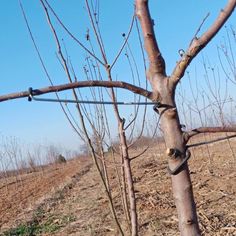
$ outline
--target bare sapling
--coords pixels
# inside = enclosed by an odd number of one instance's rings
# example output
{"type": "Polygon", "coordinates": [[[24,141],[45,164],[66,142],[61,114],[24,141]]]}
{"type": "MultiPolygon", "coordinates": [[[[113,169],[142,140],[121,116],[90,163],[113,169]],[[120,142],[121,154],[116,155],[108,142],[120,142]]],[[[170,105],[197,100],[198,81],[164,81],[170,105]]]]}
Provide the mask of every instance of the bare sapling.
{"type": "Polygon", "coordinates": [[[139,19],[143,34],[144,42],[149,61],[148,78],[153,90],[157,104],[157,111],[161,117],[161,127],[164,134],[164,138],[167,146],[167,155],[169,158],[169,167],[171,174],[173,193],[178,214],[179,220],[179,227],[181,235],[192,236],[200,235],[195,203],[194,201],[192,187],[187,161],[190,154],[186,146],[186,140],[184,137],[184,133],[181,129],[178,113],[175,102],[175,94],[176,86],[184,75],[187,68],[196,55],[202,50],[217,33],[232,13],[236,5],[236,1],[234,0],[229,1],[225,8],[221,10],[220,14],[212,26],[198,38],[196,34],[188,48],[183,54],[181,58],[178,62],[171,75],[167,76],[165,65],[165,61],[161,54],[155,35],[153,27],[153,23],[150,14],[147,0],[136,0],[136,14],[139,19]]]}
{"type": "MultiPolygon", "coordinates": [[[[76,111],[79,118],[79,123],[68,107],[60,101],[60,106],[72,128],[87,145],[109,202],[111,212],[118,231],[121,236],[126,234],[115,206],[110,183],[111,179],[107,163],[112,163],[115,168],[120,190],[121,203],[128,227],[129,235],[135,236],[139,234],[139,228],[137,204],[132,168],[132,161],[148,151],[148,146],[135,157],[131,157],[129,148],[135,144],[135,130],[138,123],[136,119],[139,115],[139,107],[134,108],[134,119],[127,122],[123,116],[120,108],[117,103],[118,98],[115,88],[132,92],[138,99],[142,96],[153,104],[155,113],[158,117],[154,125],[154,138],[159,124],[164,137],[166,153],[168,160],[168,171],[171,177],[173,194],[178,216],[179,229],[181,236],[201,236],[188,164],[188,160],[191,156],[190,148],[197,146],[210,144],[206,139],[203,143],[193,144],[189,142],[191,138],[201,134],[225,132],[236,132],[236,126],[226,126],[222,116],[220,126],[206,126],[198,109],[201,122],[199,127],[188,131],[183,128],[180,121],[180,112],[176,105],[176,89],[185,74],[186,70],[192,61],[214,37],[228,19],[236,7],[236,0],[228,0],[226,6],[221,11],[213,23],[202,35],[198,36],[203,21],[186,50],[181,53],[181,57],[177,62],[171,73],[167,74],[165,60],[161,53],[155,33],[154,26],[150,13],[148,0],[135,0],[135,13],[132,19],[127,35],[123,34],[124,41],[116,56],[111,61],[107,56],[102,33],[99,24],[98,15],[94,8],[93,3],[85,0],[86,10],[92,31],[86,33],[86,38],[89,48],[72,34],[46,0],[40,0],[56,45],[58,59],[68,80],[67,84],[54,85],[42,59],[27,21],[23,8],[22,10],[31,38],[47,77],[50,82],[51,86],[42,88],[8,94],[0,96],[0,102],[26,97],[32,100],[35,96],[50,93],[55,93],[59,102],[58,92],[68,90],[72,91],[73,98],[76,105],[76,111]],[[145,73],[143,81],[146,87],[142,89],[140,76],[137,71],[138,85],[134,81],[130,83],[123,81],[117,81],[113,72],[122,52],[126,49],[126,56],[130,65],[132,53],[129,48],[129,36],[132,30],[134,23],[136,23],[140,46],[143,41],[149,64],[147,68],[144,62],[145,73]],[[51,19],[52,17],[66,33],[86,54],[86,64],[84,72],[85,80],[78,80],[75,72],[66,50],[62,46],[56,29],[51,19]],[[120,159],[117,164],[116,148],[111,147],[112,160],[108,160],[105,153],[105,148],[112,145],[107,143],[112,139],[107,111],[102,104],[105,101],[103,91],[108,95],[112,105],[116,121],[119,144],[120,159]],[[83,97],[80,88],[89,88],[93,101],[101,101],[100,105],[92,106],[79,104],[79,98],[83,97]],[[147,89],[147,83],[151,86],[151,92],[147,89]],[[95,47],[91,40],[91,38],[95,39],[95,47]],[[140,32],[137,21],[140,26],[140,32]],[[130,132],[127,132],[128,127],[130,132]]],[[[142,136],[146,117],[150,114],[144,109],[143,117],[137,140],[142,136]]],[[[141,45],[142,57],[145,62],[144,52],[141,45]]],[[[135,66],[134,62],[134,67],[130,67],[132,76],[137,72],[131,71],[135,66]]],[[[223,139],[235,137],[235,135],[228,135],[223,139]]],[[[215,142],[223,140],[219,138],[210,142],[215,142]]],[[[222,114],[222,107],[219,103],[219,109],[222,114]]],[[[202,97],[204,103],[206,97],[202,97]]],[[[158,138],[156,142],[159,145],[158,138]]]]}

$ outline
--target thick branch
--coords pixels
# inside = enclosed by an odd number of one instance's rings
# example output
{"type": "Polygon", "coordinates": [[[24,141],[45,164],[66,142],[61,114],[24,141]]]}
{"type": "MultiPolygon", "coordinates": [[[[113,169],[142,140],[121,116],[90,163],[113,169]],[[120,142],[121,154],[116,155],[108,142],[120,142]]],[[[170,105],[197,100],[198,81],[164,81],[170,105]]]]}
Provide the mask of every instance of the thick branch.
{"type": "MultiPolygon", "coordinates": [[[[66,84],[55,86],[51,86],[33,90],[33,95],[39,95],[49,93],[62,91],[76,88],[95,87],[100,87],[113,88],[113,87],[125,89],[145,97],[151,100],[152,100],[153,94],[152,96],[152,92],[128,83],[120,81],[99,81],[93,80],[95,81],[82,81],[66,84]]],[[[4,95],[0,96],[0,102],[15,99],[27,97],[29,96],[29,91],[21,91],[23,92],[18,92],[4,95]]]]}
{"type": "Polygon", "coordinates": [[[212,133],[229,132],[236,132],[236,126],[230,126],[232,127],[228,126],[230,127],[201,127],[193,130],[186,133],[186,141],[187,141],[192,137],[199,134],[206,133],[212,133]]]}
{"type": "Polygon", "coordinates": [[[177,64],[172,73],[172,77],[175,81],[176,83],[182,78],[184,74],[186,69],[193,59],[212,39],[218,32],[230,16],[234,10],[236,5],[236,0],[229,0],[228,3],[225,8],[221,10],[219,15],[211,27],[199,38],[195,37],[192,41],[189,47],[186,52],[182,57],[180,61],[177,62],[177,64]]]}
{"type": "Polygon", "coordinates": [[[148,6],[148,0],[136,0],[136,14],[139,19],[143,33],[146,52],[147,52],[150,64],[150,71],[148,71],[152,74],[157,73],[165,76],[166,75],[165,66],[165,62],[162,56],[158,46],[153,27],[154,24],[152,18],[151,18],[148,6]]]}

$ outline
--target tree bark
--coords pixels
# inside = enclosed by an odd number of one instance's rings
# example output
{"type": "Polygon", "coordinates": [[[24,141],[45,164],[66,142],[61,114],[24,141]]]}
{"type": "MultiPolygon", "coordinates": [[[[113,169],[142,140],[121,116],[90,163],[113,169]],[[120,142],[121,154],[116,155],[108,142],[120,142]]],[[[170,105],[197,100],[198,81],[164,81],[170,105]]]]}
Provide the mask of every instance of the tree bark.
{"type": "MultiPolygon", "coordinates": [[[[225,8],[221,10],[218,17],[210,28],[199,38],[194,37],[185,53],[177,64],[170,77],[166,75],[164,58],[162,57],[155,35],[153,27],[153,22],[150,15],[148,4],[148,0],[136,0],[136,14],[140,22],[143,34],[145,48],[149,59],[149,68],[147,72],[148,78],[152,86],[153,92],[153,99],[155,99],[157,103],[156,110],[160,115],[161,126],[166,144],[169,158],[168,162],[170,170],[178,170],[177,173],[171,171],[172,187],[179,220],[179,228],[182,236],[197,236],[201,234],[199,229],[190,176],[186,157],[190,155],[190,153],[186,148],[186,144],[188,137],[182,132],[177,109],[175,103],[175,90],[178,83],[183,76],[186,69],[193,59],[209,42],[217,33],[232,13],[236,4],[236,0],[229,0],[225,8]]],[[[188,135],[193,136],[204,130],[195,130],[188,135]]]]}
{"type": "MultiPolygon", "coordinates": [[[[181,169],[179,173],[175,175],[171,175],[172,185],[172,189],[179,220],[179,228],[182,236],[195,236],[200,235],[200,232],[197,219],[196,208],[194,200],[192,186],[187,161],[181,169]]],[[[162,112],[161,123],[161,127],[164,134],[164,138],[168,149],[173,149],[178,150],[185,155],[186,148],[186,144],[184,138],[181,128],[177,110],[175,107],[175,102],[170,96],[169,101],[163,101],[164,104],[168,104],[168,106],[173,107],[166,110],[160,109],[160,112],[162,112]]],[[[170,171],[176,168],[183,161],[179,158],[169,158],[168,162],[170,171]]],[[[165,97],[163,93],[160,97],[165,97]]]]}
{"type": "MultiPolygon", "coordinates": [[[[153,92],[156,96],[156,102],[159,104],[157,110],[160,115],[161,128],[164,134],[164,137],[168,150],[178,150],[185,158],[186,145],[181,128],[177,110],[175,103],[175,91],[176,85],[170,78],[166,76],[165,63],[158,46],[154,33],[152,20],[149,12],[147,0],[136,0],[136,13],[139,19],[143,33],[146,51],[150,62],[148,73],[148,78],[152,86],[153,92]]],[[[173,194],[177,210],[179,221],[179,228],[182,236],[196,236],[200,235],[196,211],[196,207],[194,201],[191,181],[187,163],[185,163],[178,174],[174,175],[171,175],[172,182],[173,194]]],[[[182,163],[182,158],[169,158],[169,169],[172,170],[177,168],[182,163]]]]}

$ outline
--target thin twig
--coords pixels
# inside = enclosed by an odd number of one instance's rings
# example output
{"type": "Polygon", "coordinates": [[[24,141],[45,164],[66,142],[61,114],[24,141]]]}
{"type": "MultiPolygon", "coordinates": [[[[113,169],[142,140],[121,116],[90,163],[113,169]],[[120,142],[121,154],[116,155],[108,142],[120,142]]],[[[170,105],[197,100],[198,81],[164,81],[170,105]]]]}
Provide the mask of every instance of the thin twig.
{"type": "Polygon", "coordinates": [[[220,138],[209,141],[203,142],[192,144],[185,146],[188,148],[196,147],[199,146],[213,143],[217,142],[222,141],[233,138],[236,138],[236,135],[231,135],[229,136],[220,138]]]}
{"type": "MultiPolygon", "coordinates": [[[[43,69],[49,82],[50,82],[51,86],[53,86],[53,82],[51,78],[44,62],[38,47],[35,40],[29,24],[27,18],[24,8],[22,4],[21,0],[19,0],[20,7],[24,18],[25,24],[26,22],[27,29],[30,35],[31,40],[33,44],[43,69]]],[[[78,130],[73,123],[69,117],[65,109],[62,104],[61,102],[60,105],[60,106],[69,123],[75,132],[80,135],[79,131],[78,130]]],[[[4,96],[0,96],[4,99],[2,100],[0,98],[0,102],[17,98],[24,97],[29,97],[25,94],[27,94],[27,92],[20,92],[20,96],[7,96],[4,98],[4,96]]],[[[59,100],[59,96],[57,92],[58,91],[54,91],[58,100],[59,100]]]]}
{"type": "Polygon", "coordinates": [[[191,130],[193,131],[186,132],[187,140],[188,140],[192,137],[199,134],[206,133],[213,133],[232,132],[236,132],[236,126],[229,126],[225,127],[202,127],[191,130]]]}
{"type": "Polygon", "coordinates": [[[89,0],[84,1],[86,2],[87,11],[89,15],[89,18],[91,22],[93,30],[95,34],[97,41],[99,47],[104,61],[104,65],[108,66],[107,65],[107,60],[104,48],[102,42],[100,35],[97,30],[95,25],[94,20],[91,13],[90,7],[88,1],[89,0]]]}
{"type": "Polygon", "coordinates": [[[132,30],[135,17],[135,15],[133,15],[130,27],[128,33],[126,38],[125,36],[125,40],[124,42],[117,54],[117,55],[111,64],[110,68],[114,68],[113,67],[118,59],[124,48],[127,43],[130,36],[132,30]]]}
{"type": "Polygon", "coordinates": [[[57,20],[58,22],[62,27],[74,41],[80,45],[84,50],[96,60],[105,67],[107,66],[94,54],[85,46],[76,38],[64,24],[58,16],[51,6],[48,2],[47,0],[43,0],[47,5],[50,10],[57,20]]]}
{"type": "Polygon", "coordinates": [[[203,19],[200,25],[196,31],[192,40],[189,46],[191,45],[192,41],[196,38],[197,38],[198,33],[200,32],[201,28],[205,22],[206,20],[210,15],[209,11],[207,14],[203,19]]]}

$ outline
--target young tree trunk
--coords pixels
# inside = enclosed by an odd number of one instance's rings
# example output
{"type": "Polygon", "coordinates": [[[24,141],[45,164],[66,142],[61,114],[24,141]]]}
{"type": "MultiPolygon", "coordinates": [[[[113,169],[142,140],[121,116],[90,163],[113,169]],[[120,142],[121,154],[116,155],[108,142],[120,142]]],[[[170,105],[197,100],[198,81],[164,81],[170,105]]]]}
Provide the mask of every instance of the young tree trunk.
{"type": "MultiPolygon", "coordinates": [[[[149,63],[148,78],[153,89],[154,99],[157,103],[156,110],[160,116],[161,127],[163,132],[167,148],[167,153],[170,157],[171,152],[175,153],[173,157],[169,158],[169,169],[174,170],[178,167],[186,156],[186,151],[185,142],[181,128],[177,110],[175,103],[175,94],[176,84],[172,78],[166,75],[165,66],[165,62],[158,47],[153,28],[153,23],[149,12],[147,0],[136,0],[136,13],[139,19],[143,34],[146,52],[148,53],[149,63]]],[[[196,209],[194,201],[189,171],[186,161],[179,172],[171,175],[172,181],[173,194],[178,214],[179,224],[179,228],[182,236],[196,236],[200,235],[200,232],[197,219],[196,209]]]]}
{"type": "Polygon", "coordinates": [[[136,205],[136,201],[134,187],[132,171],[131,166],[131,161],[129,157],[128,149],[126,139],[124,128],[124,123],[123,121],[119,123],[119,132],[120,138],[121,150],[124,162],[124,166],[125,174],[127,182],[128,187],[128,191],[130,206],[131,229],[131,235],[133,236],[137,236],[138,234],[138,221],[136,205]]]}
{"type": "Polygon", "coordinates": [[[197,219],[196,209],[194,201],[192,187],[187,161],[190,156],[190,152],[186,148],[186,143],[188,138],[184,137],[183,132],[182,133],[177,109],[175,103],[175,90],[178,83],[183,76],[186,69],[193,59],[209,42],[217,33],[227,20],[234,10],[236,5],[236,0],[229,0],[228,3],[222,11],[221,9],[219,16],[209,29],[200,37],[195,36],[191,42],[189,47],[177,63],[170,77],[166,75],[165,61],[160,52],[153,28],[153,21],[150,15],[148,4],[148,0],[136,0],[136,14],[141,24],[145,47],[149,61],[149,68],[147,74],[148,78],[153,90],[153,100],[157,102],[156,110],[160,115],[160,122],[167,148],[167,153],[169,157],[169,169],[171,174],[173,193],[178,214],[179,222],[179,228],[182,236],[196,236],[200,235],[200,232],[197,219]]]}
{"type": "MultiPolygon", "coordinates": [[[[95,55],[80,43],[67,29],[59,19],[59,22],[69,35],[96,60],[102,64],[107,70],[109,81],[82,81],[72,83],[70,72],[67,62],[62,53],[60,43],[55,30],[50,21],[50,18],[45,3],[49,6],[55,17],[58,18],[46,0],[40,0],[44,8],[58,47],[58,53],[61,59],[62,64],[69,79],[70,83],[65,85],[53,86],[36,90],[32,90],[0,96],[0,102],[21,97],[28,97],[31,101],[34,95],[38,95],[51,92],[57,92],[78,87],[106,87],[112,89],[112,98],[119,128],[120,141],[122,149],[122,156],[124,159],[124,168],[128,187],[132,228],[132,236],[138,235],[138,226],[134,185],[132,178],[132,172],[126,139],[123,126],[124,124],[119,114],[118,108],[115,104],[114,87],[126,89],[150,99],[156,102],[156,110],[160,116],[161,126],[166,144],[170,172],[172,181],[173,193],[178,214],[180,231],[182,236],[199,236],[200,232],[197,219],[196,209],[193,196],[191,180],[187,163],[187,158],[190,154],[186,147],[186,143],[189,137],[201,132],[196,128],[191,135],[182,132],[177,109],[175,103],[175,90],[178,83],[183,76],[187,67],[198,53],[202,50],[217,33],[231,15],[235,8],[236,4],[236,0],[229,0],[225,8],[221,10],[219,16],[210,28],[199,37],[196,37],[200,30],[199,29],[187,49],[176,64],[171,76],[166,76],[165,62],[158,47],[153,28],[153,22],[150,15],[148,7],[148,0],[135,0],[136,6],[136,14],[140,21],[146,50],[150,64],[147,76],[152,87],[153,93],[141,88],[125,82],[112,81],[111,76],[111,69],[114,64],[108,65],[102,42],[94,24],[89,8],[88,9],[97,40],[101,50],[102,55],[104,59],[104,63],[95,55]]],[[[78,109],[81,121],[82,128],[89,144],[91,153],[100,176],[110,203],[113,216],[121,235],[124,235],[116,214],[108,185],[104,179],[97,163],[96,154],[86,129],[82,114],[78,104],[78,109]]],[[[79,100],[75,92],[75,100],[79,100]]],[[[206,132],[211,132],[208,127],[206,132]]],[[[115,64],[120,52],[114,62],[115,64]]],[[[41,62],[42,62],[41,56],[39,55],[41,62]]],[[[88,7],[88,0],[86,2],[88,7]]]]}
{"type": "MultiPolygon", "coordinates": [[[[178,174],[171,175],[172,183],[172,189],[179,220],[179,228],[182,236],[195,236],[200,235],[195,205],[194,201],[191,181],[188,166],[186,161],[181,170],[178,174]]],[[[177,150],[184,154],[182,158],[185,158],[186,152],[186,145],[180,123],[177,110],[175,106],[175,101],[173,100],[173,96],[168,95],[175,92],[168,92],[166,95],[163,89],[161,97],[166,99],[162,100],[163,104],[167,104],[169,108],[164,108],[160,109],[161,119],[161,127],[164,134],[164,138],[166,143],[168,155],[171,149],[177,150]]],[[[174,170],[181,163],[182,159],[180,158],[174,158],[170,157],[168,163],[169,161],[169,169],[174,170]]],[[[168,80],[168,78],[165,79],[168,80]]]]}
{"type": "MultiPolygon", "coordinates": [[[[118,107],[117,105],[113,105],[114,110],[116,118],[117,118],[118,128],[119,138],[121,149],[121,156],[123,157],[124,165],[125,176],[126,178],[128,188],[128,192],[130,207],[131,230],[131,235],[133,236],[137,236],[138,234],[138,221],[136,205],[136,200],[135,196],[133,178],[131,166],[130,162],[131,160],[129,156],[127,141],[125,134],[124,124],[125,120],[121,118],[119,112],[118,107]]],[[[115,101],[116,99],[114,91],[112,87],[111,92],[112,101],[115,101]]],[[[107,74],[110,82],[111,80],[112,82],[112,78],[110,69],[107,70],[107,74]]]]}
{"type": "MultiPolygon", "coordinates": [[[[170,172],[176,169],[180,165],[187,154],[186,145],[186,141],[182,132],[174,97],[175,93],[175,84],[171,81],[169,77],[163,76],[158,75],[158,73],[152,73],[152,71],[149,75],[151,80],[154,93],[158,95],[158,102],[160,103],[157,108],[157,111],[161,117],[160,118],[161,126],[166,144],[169,168],[170,172]],[[173,151],[175,153],[173,156],[173,151]]],[[[200,234],[197,217],[190,176],[187,162],[186,161],[176,173],[171,173],[172,185],[172,189],[179,220],[179,228],[182,236],[199,236],[200,234]]]]}

